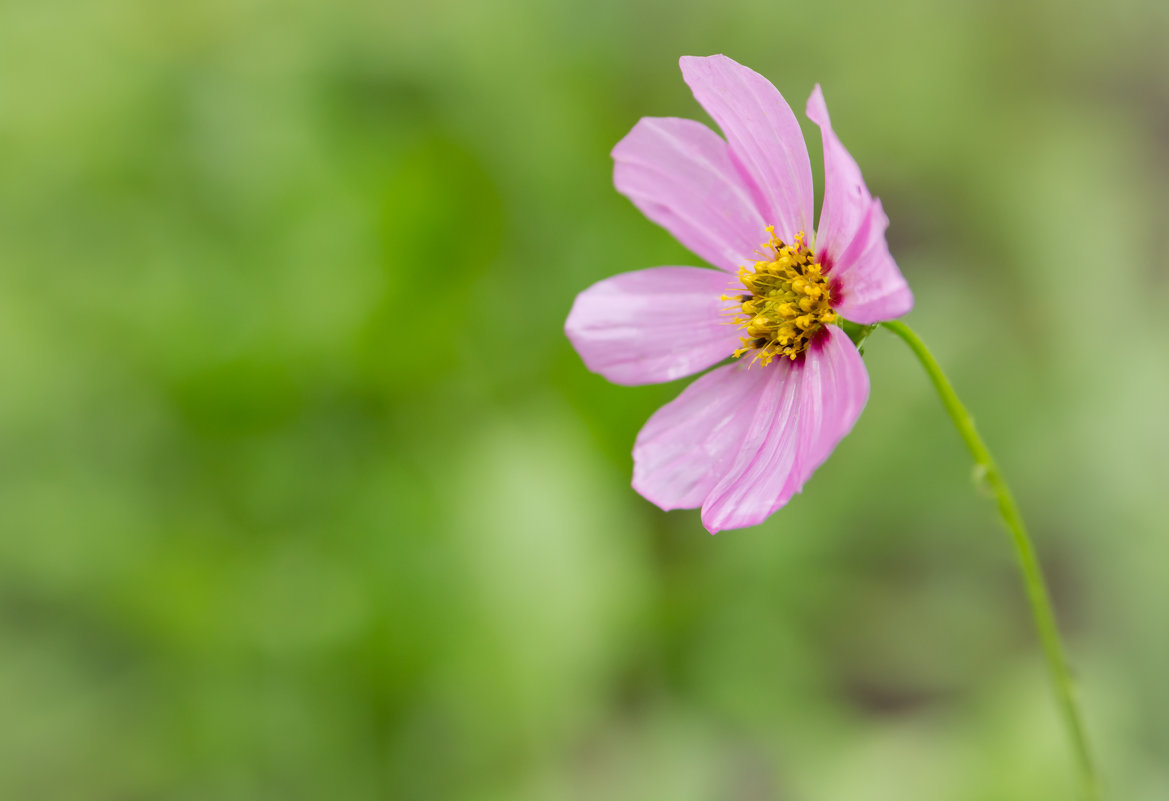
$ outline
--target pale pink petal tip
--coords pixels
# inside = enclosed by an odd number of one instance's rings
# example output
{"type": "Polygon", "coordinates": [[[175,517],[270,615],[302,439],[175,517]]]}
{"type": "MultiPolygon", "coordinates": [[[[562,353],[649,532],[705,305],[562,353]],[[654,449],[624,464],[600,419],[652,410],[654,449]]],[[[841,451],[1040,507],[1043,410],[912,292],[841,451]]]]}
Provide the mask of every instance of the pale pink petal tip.
{"type": "Polygon", "coordinates": [[[821,128],[825,170],[824,198],[817,228],[817,258],[823,263],[839,293],[835,308],[845,318],[858,323],[869,324],[901,316],[912,308],[913,298],[906,282],[889,252],[885,236],[888,222],[879,201],[872,197],[857,164],[834,132],[821,88],[817,83],[806,105],[807,116],[821,128]]]}
{"type": "Polygon", "coordinates": [[[740,342],[737,327],[727,324],[720,296],[730,284],[726,272],[690,267],[661,267],[621,274],[597,283],[578,294],[565,325],[566,334],[589,369],[616,383],[630,385],[665,382],[693,374],[727,358],[740,342]]]}
{"type": "Polygon", "coordinates": [[[811,233],[813,220],[813,194],[811,169],[804,137],[793,112],[780,93],[766,78],[723,55],[705,57],[682,56],[680,63],[683,76],[697,100],[721,128],[729,146],[732,159],[749,186],[761,214],[783,239],[790,241],[800,232],[811,233]]]}
{"type": "Polygon", "coordinates": [[[716,369],[693,382],[675,399],[655,412],[639,433],[633,451],[633,487],[645,498],[665,510],[699,507],[729,466],[752,419],[760,390],[767,380],[768,370],[749,370],[745,364],[736,362],[716,369]]]}

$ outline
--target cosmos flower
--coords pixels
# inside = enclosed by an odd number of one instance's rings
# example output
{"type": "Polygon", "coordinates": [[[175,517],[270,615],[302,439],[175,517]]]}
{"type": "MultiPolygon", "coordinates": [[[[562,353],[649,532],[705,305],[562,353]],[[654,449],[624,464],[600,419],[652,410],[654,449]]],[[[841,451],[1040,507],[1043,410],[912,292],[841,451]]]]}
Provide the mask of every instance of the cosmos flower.
{"type": "Polygon", "coordinates": [[[813,190],[809,157],[797,119],[777,89],[762,76],[724,56],[681,58],[682,75],[699,103],[722,129],[725,140],[696,120],[643,117],[613,150],[615,184],[644,214],[717,269],[665,265],[604,279],[579,294],[567,320],[565,332],[589,369],[618,384],[635,385],[669,381],[705,370],[729,357],[732,361],[701,376],[651,417],[636,438],[632,487],[663,510],[701,507],[702,522],[711,533],[757,524],[786,504],[852,428],[867,401],[870,382],[860,354],[839,323],[874,324],[908,313],[914,299],[886,245],[887,216],[865,185],[858,166],[833,132],[820,86],[815,86],[805,111],[822,132],[826,185],[819,223],[812,238],[813,190]]]}

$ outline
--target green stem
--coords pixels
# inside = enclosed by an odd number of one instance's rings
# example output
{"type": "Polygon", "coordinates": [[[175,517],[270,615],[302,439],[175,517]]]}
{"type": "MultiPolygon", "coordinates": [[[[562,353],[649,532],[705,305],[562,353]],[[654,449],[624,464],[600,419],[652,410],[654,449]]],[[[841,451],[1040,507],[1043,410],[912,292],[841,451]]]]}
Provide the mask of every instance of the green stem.
{"type": "Polygon", "coordinates": [[[943,404],[996,497],[1000,514],[1013,539],[1035,623],[1040,637],[1063,720],[1074,750],[1084,788],[1084,798],[1093,801],[1099,798],[1097,779],[1067,662],[1043,574],[1017,505],[1008,486],[990,452],[977,432],[972,418],[958,398],[937,362],[920,338],[905,324],[895,321],[880,324],[904,341],[916,355],[928,374],[943,404]]]}

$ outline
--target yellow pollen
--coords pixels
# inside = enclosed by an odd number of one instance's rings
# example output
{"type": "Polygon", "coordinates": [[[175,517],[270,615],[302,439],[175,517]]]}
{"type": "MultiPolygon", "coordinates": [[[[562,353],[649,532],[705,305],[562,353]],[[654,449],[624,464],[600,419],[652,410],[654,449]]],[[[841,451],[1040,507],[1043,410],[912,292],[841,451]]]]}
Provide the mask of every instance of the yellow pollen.
{"type": "Polygon", "coordinates": [[[727,310],[736,315],[738,324],[745,332],[741,347],[734,352],[735,359],[753,350],[756,358],[764,366],[780,355],[794,360],[807,349],[813,336],[823,325],[834,322],[837,316],[831,306],[831,289],[801,231],[790,245],[777,238],[773,227],[768,226],[770,239],[762,248],[763,259],[754,263],[753,270],[742,266],[739,271],[740,282],[751,294],[728,294],[721,298],[726,301],[734,301],[738,304],[727,310]]]}

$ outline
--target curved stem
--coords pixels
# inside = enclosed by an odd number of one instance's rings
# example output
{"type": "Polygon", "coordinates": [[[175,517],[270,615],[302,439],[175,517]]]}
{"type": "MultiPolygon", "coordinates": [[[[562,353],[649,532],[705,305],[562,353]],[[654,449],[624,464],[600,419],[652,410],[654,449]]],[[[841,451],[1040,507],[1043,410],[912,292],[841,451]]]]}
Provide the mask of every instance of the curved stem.
{"type": "Polygon", "coordinates": [[[1013,539],[1035,623],[1040,637],[1064,723],[1073,747],[1083,783],[1085,800],[1099,799],[1097,780],[1083,724],[1045,580],[1032,543],[1012,494],[990,452],[977,432],[972,418],[960,401],[938,364],[926,346],[910,328],[901,322],[894,321],[880,324],[904,341],[916,355],[928,374],[946,410],[963,439],[989,486],[993,489],[1001,516],[1013,539]]]}

